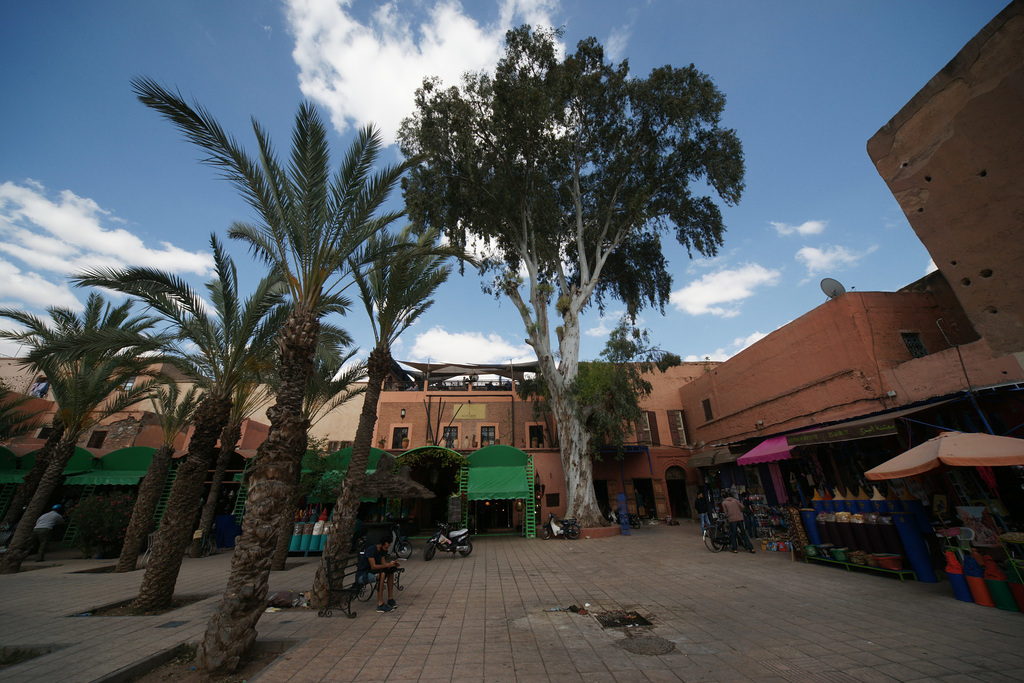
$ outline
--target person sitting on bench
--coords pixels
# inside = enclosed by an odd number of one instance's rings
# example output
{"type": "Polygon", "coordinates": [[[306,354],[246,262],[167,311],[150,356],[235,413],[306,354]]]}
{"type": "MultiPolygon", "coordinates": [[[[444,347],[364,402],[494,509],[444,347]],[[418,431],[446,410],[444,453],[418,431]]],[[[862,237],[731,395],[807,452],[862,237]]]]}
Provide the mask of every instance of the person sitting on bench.
{"type": "Polygon", "coordinates": [[[356,580],[362,583],[378,582],[377,588],[378,596],[378,612],[389,612],[396,608],[397,604],[393,598],[394,572],[398,565],[398,561],[387,561],[386,557],[388,553],[391,539],[389,535],[380,539],[376,545],[368,547],[360,552],[357,568],[356,580]],[[384,604],[383,591],[383,580],[386,576],[389,600],[384,604]]]}

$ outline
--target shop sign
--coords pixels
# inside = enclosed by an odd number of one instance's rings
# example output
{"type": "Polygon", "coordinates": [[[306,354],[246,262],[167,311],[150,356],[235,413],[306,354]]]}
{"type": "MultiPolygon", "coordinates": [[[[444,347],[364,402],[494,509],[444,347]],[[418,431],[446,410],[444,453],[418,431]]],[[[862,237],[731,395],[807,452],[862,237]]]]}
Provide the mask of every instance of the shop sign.
{"type": "Polygon", "coordinates": [[[810,432],[786,435],[787,444],[791,447],[824,443],[828,443],[868,438],[898,435],[897,426],[894,420],[884,420],[884,421],[855,425],[839,425],[810,432]]]}

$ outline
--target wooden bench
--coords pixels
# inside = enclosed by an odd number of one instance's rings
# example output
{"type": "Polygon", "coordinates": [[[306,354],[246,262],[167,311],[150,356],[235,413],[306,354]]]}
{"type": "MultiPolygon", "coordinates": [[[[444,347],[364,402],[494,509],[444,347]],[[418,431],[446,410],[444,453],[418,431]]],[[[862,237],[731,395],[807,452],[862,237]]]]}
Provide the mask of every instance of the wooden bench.
{"type": "Polygon", "coordinates": [[[326,605],[318,613],[318,617],[330,617],[332,613],[332,608],[336,606],[343,611],[350,618],[355,618],[358,614],[350,609],[352,601],[364,586],[356,581],[357,566],[359,554],[352,554],[344,557],[340,567],[334,564],[329,557],[325,558],[328,587],[328,596],[326,605]]]}

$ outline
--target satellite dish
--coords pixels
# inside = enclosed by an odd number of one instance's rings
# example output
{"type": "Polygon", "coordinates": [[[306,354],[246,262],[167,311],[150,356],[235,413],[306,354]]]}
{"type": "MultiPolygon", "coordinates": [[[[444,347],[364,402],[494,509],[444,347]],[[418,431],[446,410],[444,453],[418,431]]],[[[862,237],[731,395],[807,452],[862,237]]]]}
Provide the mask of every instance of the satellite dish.
{"type": "Polygon", "coordinates": [[[839,282],[832,278],[824,278],[820,284],[822,291],[831,299],[835,298],[845,293],[846,291],[845,287],[839,282]]]}

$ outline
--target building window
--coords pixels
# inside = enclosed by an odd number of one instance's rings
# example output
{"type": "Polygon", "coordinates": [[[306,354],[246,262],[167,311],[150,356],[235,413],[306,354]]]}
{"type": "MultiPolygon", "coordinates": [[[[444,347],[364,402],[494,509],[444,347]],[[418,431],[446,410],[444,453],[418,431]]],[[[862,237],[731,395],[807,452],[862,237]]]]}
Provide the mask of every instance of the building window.
{"type": "Polygon", "coordinates": [[[528,433],[529,443],[531,448],[544,448],[544,429],[543,425],[530,425],[528,428],[528,433]]]}
{"type": "Polygon", "coordinates": [[[331,454],[336,452],[351,445],[350,442],[341,440],[329,440],[326,447],[327,454],[331,454]]]}
{"type": "Polygon", "coordinates": [[[95,431],[91,434],[87,444],[87,448],[101,448],[107,435],[107,431],[95,431]]]}
{"type": "Polygon", "coordinates": [[[546,493],[545,496],[545,506],[549,508],[558,507],[560,503],[560,497],[559,493],[546,493]]]}
{"type": "Polygon", "coordinates": [[[667,410],[670,429],[672,436],[673,445],[680,446],[684,446],[688,444],[686,434],[684,415],[684,411],[680,410],[667,410]]]}
{"type": "Polygon", "coordinates": [[[442,440],[446,448],[453,449],[458,448],[459,428],[456,426],[445,426],[443,430],[442,440]]]}
{"type": "Polygon", "coordinates": [[[651,428],[648,412],[641,413],[641,418],[636,425],[636,432],[638,444],[651,444],[652,441],[651,428]]]}
{"type": "Polygon", "coordinates": [[[481,447],[488,445],[493,445],[495,442],[496,430],[495,426],[481,426],[480,433],[481,447]]]}
{"type": "Polygon", "coordinates": [[[928,352],[922,341],[919,333],[911,332],[902,332],[901,336],[912,358],[919,358],[927,356],[928,352]]]}
{"type": "Polygon", "coordinates": [[[711,404],[710,398],[704,399],[701,403],[704,412],[704,416],[706,421],[710,421],[714,419],[711,404]]]}
{"type": "Polygon", "coordinates": [[[51,426],[42,427],[38,433],[37,438],[42,439],[47,439],[54,433],[54,429],[51,424],[51,426]]]}
{"type": "Polygon", "coordinates": [[[395,427],[393,430],[392,449],[404,449],[403,442],[409,438],[409,427],[395,427]]]}
{"type": "Polygon", "coordinates": [[[129,391],[133,388],[136,378],[137,377],[131,377],[124,382],[119,386],[120,390],[125,392],[129,391]]]}

